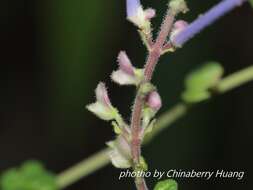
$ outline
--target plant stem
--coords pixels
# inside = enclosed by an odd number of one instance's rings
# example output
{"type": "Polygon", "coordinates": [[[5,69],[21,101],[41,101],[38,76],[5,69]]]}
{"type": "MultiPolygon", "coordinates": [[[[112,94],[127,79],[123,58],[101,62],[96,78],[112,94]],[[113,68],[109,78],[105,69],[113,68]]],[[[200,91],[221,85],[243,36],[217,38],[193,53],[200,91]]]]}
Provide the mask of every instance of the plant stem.
{"type": "Polygon", "coordinates": [[[224,93],[237,87],[249,81],[253,80],[253,66],[249,66],[251,67],[248,67],[235,73],[230,75],[219,82],[217,89],[219,93],[224,93]]]}
{"type": "Polygon", "coordinates": [[[136,178],[136,181],[135,181],[137,189],[140,190],[144,190],[148,189],[147,184],[146,186],[146,182],[144,178],[136,178]]]}
{"type": "Polygon", "coordinates": [[[175,15],[172,13],[174,12],[169,9],[168,8],[167,14],[163,23],[161,26],[161,28],[158,36],[156,40],[156,42],[153,46],[149,55],[148,58],[147,62],[145,66],[145,71],[144,73],[146,82],[151,80],[153,75],[154,69],[162,53],[163,47],[164,44],[171,30],[174,20],[175,15]]]}
{"type": "MultiPolygon", "coordinates": [[[[144,68],[144,83],[146,82],[150,82],[152,78],[153,74],[156,64],[157,64],[162,52],[162,48],[170,31],[172,27],[175,15],[172,13],[174,12],[169,9],[168,8],[167,14],[163,23],[161,26],[161,29],[155,43],[149,52],[149,53],[146,64],[144,68]]],[[[137,92],[133,109],[131,123],[131,132],[132,138],[131,145],[132,157],[134,165],[133,167],[134,171],[139,166],[141,154],[141,145],[142,141],[140,133],[141,133],[141,118],[143,105],[144,101],[140,94],[137,92]]],[[[148,189],[146,185],[145,180],[144,178],[140,178],[135,180],[137,189],[140,190],[146,190],[148,189]],[[139,184],[138,181],[142,181],[139,184]]]]}
{"type": "MultiPolygon", "coordinates": [[[[61,173],[57,177],[57,184],[61,189],[66,187],[96,171],[110,163],[110,160],[108,156],[109,150],[107,147],[99,152],[93,155],[61,173]]],[[[159,117],[153,130],[151,135],[146,137],[143,143],[147,144],[153,140],[157,135],[170,126],[176,121],[183,116],[188,112],[188,108],[185,103],[181,102],[176,105],[168,111],[163,114],[159,117]]],[[[218,85],[218,92],[221,94],[225,93],[250,81],[253,81],[253,66],[249,67],[228,76],[221,80],[218,85]]]]}
{"type": "Polygon", "coordinates": [[[79,163],[68,169],[64,171],[57,176],[57,183],[59,188],[62,189],[72,184],[82,178],[89,175],[90,174],[103,167],[110,163],[110,160],[108,156],[109,150],[109,148],[105,148],[79,163]]]}

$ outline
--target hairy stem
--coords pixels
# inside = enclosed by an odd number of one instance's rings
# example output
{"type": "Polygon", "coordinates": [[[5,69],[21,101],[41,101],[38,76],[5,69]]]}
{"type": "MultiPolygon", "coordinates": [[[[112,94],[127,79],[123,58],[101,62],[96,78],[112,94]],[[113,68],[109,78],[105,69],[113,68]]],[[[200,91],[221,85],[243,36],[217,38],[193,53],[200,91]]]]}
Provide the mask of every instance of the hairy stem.
{"type": "MultiPolygon", "coordinates": [[[[162,48],[171,29],[173,24],[174,18],[175,15],[168,9],[168,11],[164,21],[162,25],[161,24],[161,29],[155,43],[149,52],[149,53],[146,64],[144,70],[144,81],[142,82],[147,82],[151,81],[152,77],[156,64],[157,64],[162,52],[162,48]]],[[[137,93],[134,104],[133,109],[131,123],[131,130],[132,138],[131,145],[132,157],[134,165],[134,169],[135,169],[139,166],[141,153],[141,146],[142,140],[140,136],[141,130],[141,117],[144,100],[143,99],[139,93],[137,93]]],[[[148,189],[146,185],[145,180],[144,178],[134,180],[136,181],[136,186],[138,190],[146,190],[148,189]],[[142,181],[139,184],[138,181],[142,181]]]]}
{"type": "Polygon", "coordinates": [[[146,82],[147,81],[150,81],[152,78],[152,74],[153,76],[154,69],[162,53],[163,46],[171,30],[174,20],[175,15],[172,13],[174,12],[169,9],[168,8],[167,14],[163,23],[161,26],[161,28],[158,36],[156,40],[156,42],[153,46],[148,57],[147,62],[145,66],[145,73],[144,73],[146,82]]]}
{"type": "MultiPolygon", "coordinates": [[[[72,167],[61,173],[57,176],[57,183],[60,188],[64,188],[70,185],[96,171],[110,163],[110,160],[108,156],[109,150],[110,149],[106,148],[101,151],[78,163],[72,167]]],[[[151,135],[147,137],[144,141],[145,145],[152,141],[155,137],[170,126],[175,122],[182,117],[188,112],[188,108],[184,102],[179,103],[159,117],[153,130],[151,135]]],[[[226,77],[220,81],[217,88],[219,93],[223,94],[250,81],[253,81],[253,66],[249,67],[230,75],[226,77]]]]}
{"type": "Polygon", "coordinates": [[[135,181],[137,189],[140,190],[144,190],[148,189],[147,184],[146,186],[146,182],[144,178],[136,178],[136,181],[135,181]]]}
{"type": "Polygon", "coordinates": [[[141,151],[140,149],[141,141],[139,133],[141,133],[140,132],[141,114],[143,101],[141,97],[137,95],[135,101],[133,110],[132,114],[131,127],[132,140],[131,144],[132,158],[135,165],[138,165],[140,160],[141,151]]]}

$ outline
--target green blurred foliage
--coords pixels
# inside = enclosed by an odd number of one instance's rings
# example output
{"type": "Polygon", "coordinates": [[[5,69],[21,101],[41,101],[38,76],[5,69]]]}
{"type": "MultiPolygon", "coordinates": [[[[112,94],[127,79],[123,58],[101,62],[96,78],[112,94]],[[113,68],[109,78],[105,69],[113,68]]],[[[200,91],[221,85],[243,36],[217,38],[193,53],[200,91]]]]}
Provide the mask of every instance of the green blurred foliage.
{"type": "Polygon", "coordinates": [[[250,0],[250,2],[252,5],[253,7],[253,0],[250,0]]]}
{"type": "Polygon", "coordinates": [[[55,1],[48,1],[47,5],[51,8],[44,22],[44,26],[48,31],[47,35],[44,42],[45,48],[44,62],[50,65],[52,71],[48,90],[49,94],[50,120],[49,124],[53,135],[52,140],[56,136],[60,144],[65,143],[65,135],[68,134],[68,137],[73,137],[71,141],[66,145],[72,148],[75,148],[83,143],[83,139],[87,139],[85,133],[88,127],[83,127],[85,121],[87,121],[84,114],[88,114],[84,107],[88,102],[87,98],[94,92],[90,88],[95,88],[95,84],[98,82],[97,75],[99,77],[105,61],[104,48],[99,47],[105,47],[107,42],[106,36],[110,23],[104,21],[104,14],[109,20],[113,11],[108,12],[105,7],[113,8],[112,1],[108,2],[102,2],[98,0],[91,1],[75,0],[77,1],[57,0],[55,1]],[[58,132],[63,130],[64,133],[58,132]]]}
{"type": "Polygon", "coordinates": [[[178,189],[178,185],[176,181],[171,179],[166,179],[168,180],[161,181],[157,183],[154,189],[155,190],[176,190],[178,189]]]}
{"type": "Polygon", "coordinates": [[[47,171],[41,163],[37,161],[27,161],[19,168],[12,168],[8,170],[2,174],[0,184],[1,190],[58,190],[56,182],[55,177],[52,173],[47,171]]]}
{"type": "Polygon", "coordinates": [[[207,99],[211,96],[211,92],[209,90],[216,85],[219,81],[223,74],[223,68],[219,63],[213,62],[208,62],[199,68],[190,73],[190,74],[186,76],[185,83],[185,90],[182,95],[182,99],[186,102],[189,103],[193,103],[202,101],[207,99]]]}

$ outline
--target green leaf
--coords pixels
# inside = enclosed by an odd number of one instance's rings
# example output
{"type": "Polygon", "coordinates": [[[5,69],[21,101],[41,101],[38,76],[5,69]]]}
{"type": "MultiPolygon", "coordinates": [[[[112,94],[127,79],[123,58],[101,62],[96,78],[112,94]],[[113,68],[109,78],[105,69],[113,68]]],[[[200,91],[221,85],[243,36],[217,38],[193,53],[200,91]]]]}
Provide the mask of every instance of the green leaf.
{"type": "Polygon", "coordinates": [[[190,103],[195,103],[206,100],[206,99],[210,98],[211,95],[210,92],[209,92],[205,90],[187,90],[182,94],[182,98],[185,102],[190,103]]]}
{"type": "Polygon", "coordinates": [[[178,185],[176,181],[171,179],[169,179],[167,180],[161,181],[157,183],[154,189],[155,190],[178,190],[178,185]]]}
{"type": "Polygon", "coordinates": [[[250,2],[253,8],[253,0],[250,0],[250,2]]]}
{"type": "Polygon", "coordinates": [[[209,91],[209,89],[214,88],[222,77],[224,71],[222,66],[218,63],[214,62],[208,62],[201,67],[195,70],[188,75],[187,76],[185,80],[185,90],[182,95],[182,98],[185,102],[190,103],[194,103],[202,101],[209,98],[211,95],[209,91]]]}
{"type": "Polygon", "coordinates": [[[14,168],[10,169],[3,173],[0,180],[0,189],[3,190],[58,190],[56,183],[55,177],[52,173],[48,172],[40,162],[36,161],[27,161],[19,168],[14,168]]]}

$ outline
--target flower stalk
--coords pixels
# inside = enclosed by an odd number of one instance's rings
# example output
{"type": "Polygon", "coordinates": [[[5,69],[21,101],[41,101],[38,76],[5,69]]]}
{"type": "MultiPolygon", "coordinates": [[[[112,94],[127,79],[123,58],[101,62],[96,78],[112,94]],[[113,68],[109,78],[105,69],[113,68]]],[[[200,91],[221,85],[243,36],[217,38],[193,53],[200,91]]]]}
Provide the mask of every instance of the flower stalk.
{"type": "MultiPolygon", "coordinates": [[[[162,23],[160,31],[154,45],[153,45],[149,51],[148,57],[144,69],[144,79],[143,84],[151,81],[155,67],[161,55],[162,55],[163,47],[171,30],[172,29],[175,17],[179,12],[186,12],[186,5],[184,1],[181,1],[177,6],[170,3],[166,16],[163,23],[162,23]]],[[[141,137],[141,133],[142,131],[141,127],[142,111],[145,100],[137,93],[137,94],[133,108],[131,123],[131,130],[132,140],[131,144],[132,152],[132,157],[134,165],[133,168],[134,170],[138,168],[140,164],[141,152],[141,144],[143,140],[141,137]]],[[[140,179],[136,178],[136,185],[138,190],[145,190],[147,189],[144,177],[140,179]],[[141,183],[137,182],[141,181],[141,183]]],[[[174,2],[176,1],[171,1],[174,2]]]]}
{"type": "MultiPolygon", "coordinates": [[[[139,0],[127,0],[127,19],[137,27],[142,39],[148,50],[147,60],[143,69],[138,69],[133,66],[125,51],[120,52],[118,57],[119,69],[113,72],[111,76],[112,80],[120,85],[134,85],[138,88],[132,112],[130,126],[124,122],[117,109],[112,106],[110,101],[104,84],[100,83],[96,90],[96,96],[97,100],[95,103],[88,105],[88,109],[103,120],[111,121],[117,136],[116,140],[109,142],[111,163],[116,167],[121,168],[127,168],[131,167],[135,171],[143,171],[147,169],[145,161],[141,154],[141,146],[144,140],[145,135],[151,131],[155,120],[153,118],[162,105],[162,101],[155,87],[151,83],[154,71],[159,59],[164,53],[174,51],[177,47],[181,47],[182,45],[205,27],[212,23],[221,16],[247,0],[224,0],[205,14],[197,19],[188,26],[188,23],[182,20],[175,22],[175,18],[179,13],[189,11],[184,0],[170,0],[165,18],[162,24],[156,40],[153,41],[152,29],[150,20],[155,16],[155,10],[151,9],[144,10],[139,0]]],[[[136,177],[135,182],[137,190],[148,190],[144,177],[136,177]]],[[[184,113],[186,109],[184,103],[182,110],[177,117],[184,113]]]]}

